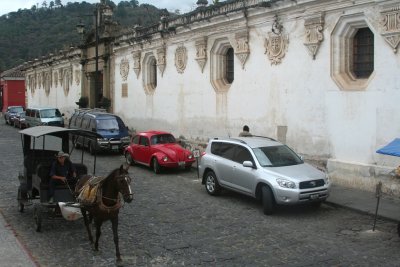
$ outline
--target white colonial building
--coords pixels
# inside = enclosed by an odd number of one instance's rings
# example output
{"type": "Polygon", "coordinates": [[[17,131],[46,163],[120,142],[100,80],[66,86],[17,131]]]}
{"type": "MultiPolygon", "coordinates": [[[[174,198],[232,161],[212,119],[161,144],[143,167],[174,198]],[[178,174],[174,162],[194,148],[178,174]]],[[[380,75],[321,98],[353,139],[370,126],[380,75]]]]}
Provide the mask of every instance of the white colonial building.
{"type": "Polygon", "coordinates": [[[29,105],[50,105],[59,107],[68,116],[78,106],[74,103],[82,96],[89,97],[90,106],[94,107],[96,90],[94,61],[96,57],[102,83],[102,96],[112,100],[111,110],[122,117],[129,127],[137,131],[152,129],[166,130],[194,145],[206,143],[208,139],[217,136],[237,136],[244,124],[248,124],[253,134],[273,137],[287,144],[306,158],[325,162],[332,181],[373,191],[377,182],[382,180],[386,192],[400,195],[400,181],[388,173],[400,164],[399,158],[379,155],[375,151],[399,135],[400,131],[400,63],[400,2],[392,0],[234,0],[206,6],[206,1],[198,1],[199,7],[195,11],[176,17],[163,17],[158,24],[148,28],[134,27],[116,32],[110,21],[106,21],[100,36],[99,55],[95,56],[94,42],[89,40],[82,49],[73,49],[29,63],[26,67],[26,76],[29,105]]]}

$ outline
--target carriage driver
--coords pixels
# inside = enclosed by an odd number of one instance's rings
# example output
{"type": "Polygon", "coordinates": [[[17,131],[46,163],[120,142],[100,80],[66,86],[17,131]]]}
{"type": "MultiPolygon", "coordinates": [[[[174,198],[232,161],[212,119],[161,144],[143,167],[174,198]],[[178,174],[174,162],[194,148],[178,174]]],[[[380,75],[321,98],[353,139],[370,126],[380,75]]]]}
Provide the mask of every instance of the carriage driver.
{"type": "Polygon", "coordinates": [[[69,187],[74,190],[77,179],[76,178],[76,170],[73,164],[69,158],[69,154],[60,150],[56,156],[56,160],[52,162],[52,163],[49,175],[50,175],[49,188],[48,194],[49,202],[53,202],[53,198],[56,186],[57,185],[64,184],[68,182],[69,187]]]}

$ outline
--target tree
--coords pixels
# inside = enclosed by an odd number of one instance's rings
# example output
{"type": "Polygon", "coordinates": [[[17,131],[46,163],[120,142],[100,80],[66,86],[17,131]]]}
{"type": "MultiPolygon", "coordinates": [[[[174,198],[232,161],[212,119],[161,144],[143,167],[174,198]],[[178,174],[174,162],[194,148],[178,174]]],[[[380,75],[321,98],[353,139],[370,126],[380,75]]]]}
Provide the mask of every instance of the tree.
{"type": "Polygon", "coordinates": [[[50,1],[49,6],[50,9],[53,9],[55,5],[54,1],[50,1]]]}
{"type": "Polygon", "coordinates": [[[55,0],[55,5],[59,7],[63,6],[62,5],[61,0],[55,0]]]}
{"type": "Polygon", "coordinates": [[[47,9],[47,5],[48,7],[47,2],[48,1],[43,1],[42,4],[42,8],[47,9]]]}

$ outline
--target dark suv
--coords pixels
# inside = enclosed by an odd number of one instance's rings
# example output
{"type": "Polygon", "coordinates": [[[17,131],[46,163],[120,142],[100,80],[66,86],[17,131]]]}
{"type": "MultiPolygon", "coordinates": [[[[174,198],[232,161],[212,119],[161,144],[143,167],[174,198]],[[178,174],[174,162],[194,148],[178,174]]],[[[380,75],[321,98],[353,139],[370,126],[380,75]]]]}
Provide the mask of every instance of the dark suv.
{"type": "Polygon", "coordinates": [[[69,122],[69,128],[76,129],[81,129],[95,132],[103,138],[90,139],[79,137],[75,140],[73,140],[77,148],[81,147],[88,148],[91,154],[94,154],[99,151],[117,151],[122,152],[125,146],[129,145],[130,139],[128,128],[119,116],[105,112],[104,110],[96,109],[79,109],[73,114],[69,122]]]}
{"type": "Polygon", "coordinates": [[[271,138],[259,137],[239,137],[223,139],[219,138],[211,139],[201,160],[199,171],[207,192],[211,195],[217,195],[223,187],[261,200],[265,214],[272,214],[277,204],[288,205],[307,203],[317,206],[329,196],[330,184],[328,176],[323,172],[306,163],[292,150],[287,146],[271,138]]]}
{"type": "Polygon", "coordinates": [[[17,115],[18,114],[24,111],[24,108],[21,106],[9,106],[7,109],[7,110],[4,115],[5,123],[8,124],[12,125],[14,124],[14,120],[17,115]]]}

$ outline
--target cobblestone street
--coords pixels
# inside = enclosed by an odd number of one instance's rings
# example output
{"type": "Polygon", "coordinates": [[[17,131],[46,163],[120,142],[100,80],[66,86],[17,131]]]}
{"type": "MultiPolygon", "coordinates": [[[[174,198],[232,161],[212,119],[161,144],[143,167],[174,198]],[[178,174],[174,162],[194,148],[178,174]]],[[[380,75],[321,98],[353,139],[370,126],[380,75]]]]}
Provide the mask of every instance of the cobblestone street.
{"type": "MultiPolygon", "coordinates": [[[[372,233],[373,217],[324,204],[317,210],[307,207],[284,207],[271,217],[263,215],[261,206],[256,200],[231,192],[224,191],[220,197],[212,197],[207,194],[195,171],[168,171],[156,176],[148,167],[132,166],[129,171],[133,179],[134,201],[121,209],[119,227],[120,247],[125,266],[400,266],[400,240],[396,232],[396,223],[379,220],[377,224],[377,231],[372,233]]],[[[16,232],[20,241],[41,266],[115,266],[115,252],[112,237],[111,224],[108,222],[103,225],[99,253],[91,250],[84,227],[83,220],[71,222],[63,219],[44,220],[41,233],[35,231],[32,206],[26,206],[24,213],[19,213],[16,197],[19,183],[17,174],[22,171],[22,157],[21,139],[17,129],[6,125],[3,120],[0,124],[1,182],[0,209],[6,220],[16,232]]],[[[96,175],[105,175],[125,162],[122,154],[98,155],[96,175]]],[[[79,161],[81,151],[77,150],[72,156],[73,161],[79,161]]],[[[87,164],[91,173],[93,165],[87,164]]]]}

